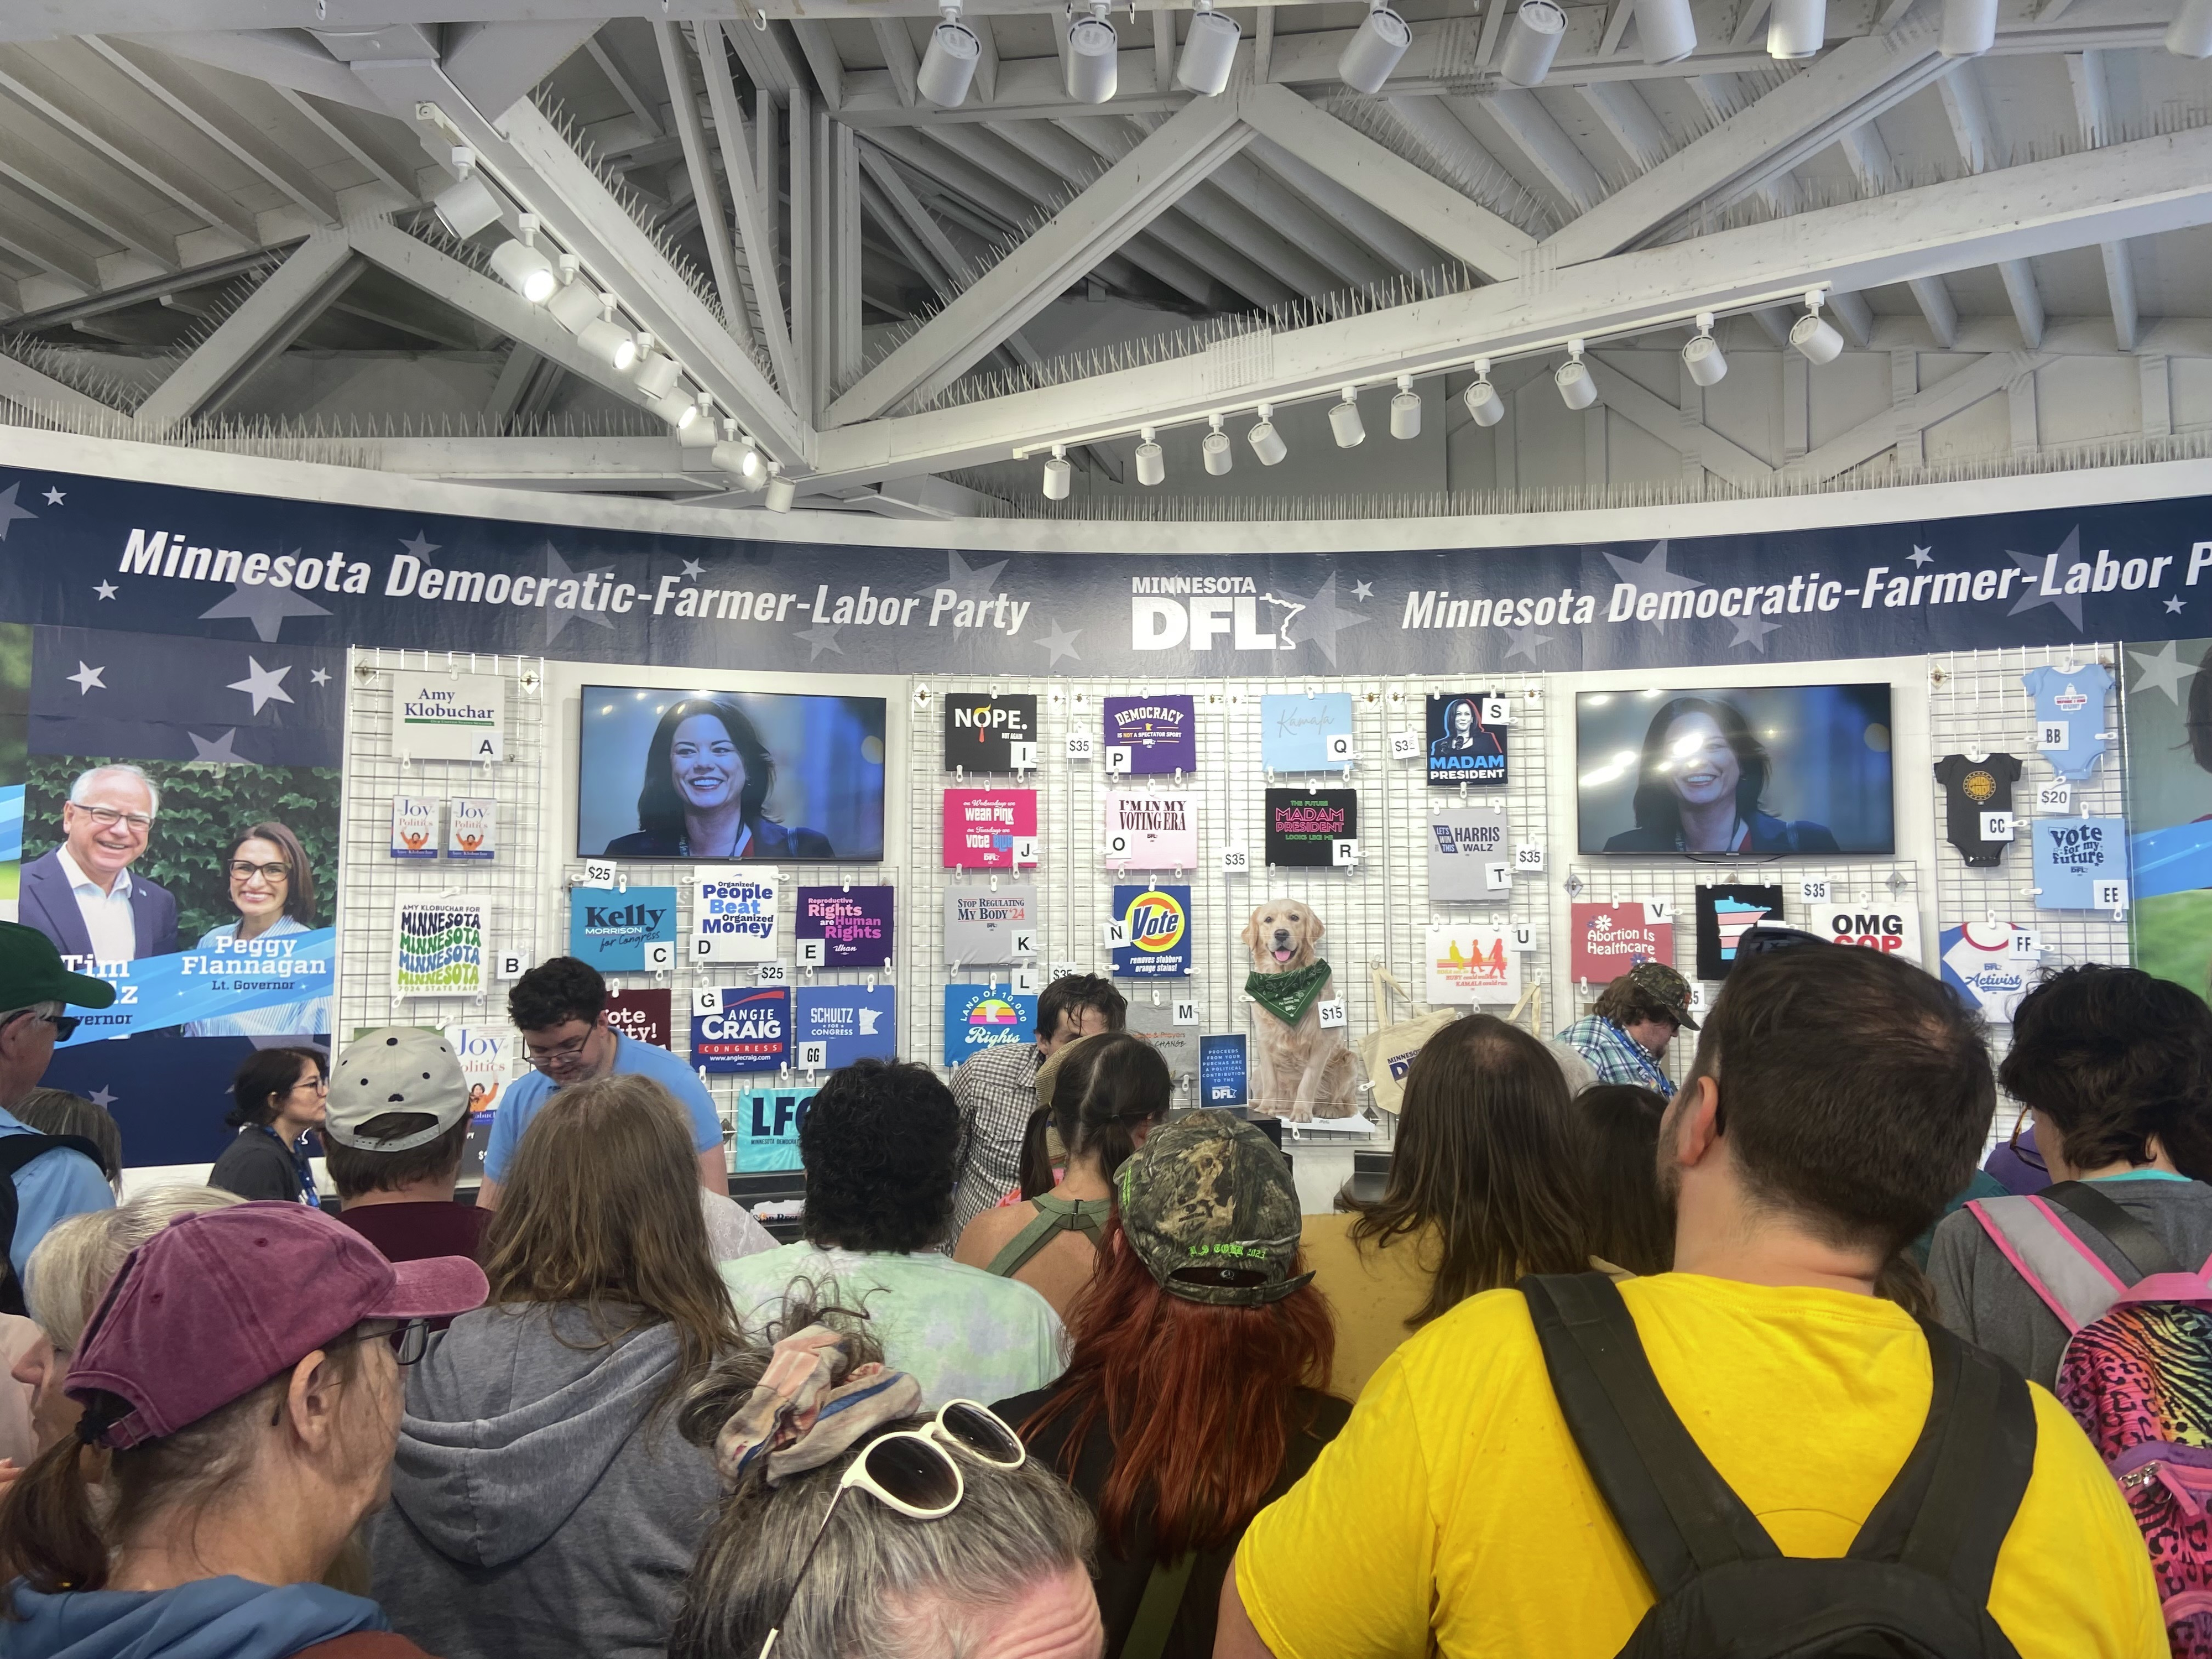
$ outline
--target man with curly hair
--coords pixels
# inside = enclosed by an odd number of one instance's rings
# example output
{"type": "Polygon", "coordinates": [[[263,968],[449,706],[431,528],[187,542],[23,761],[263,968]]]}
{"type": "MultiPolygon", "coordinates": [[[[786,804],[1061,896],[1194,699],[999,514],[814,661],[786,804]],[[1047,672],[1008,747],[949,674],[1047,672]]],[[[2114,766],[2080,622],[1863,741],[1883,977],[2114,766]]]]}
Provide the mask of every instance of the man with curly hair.
{"type": "Polygon", "coordinates": [[[947,1086],[923,1066],[869,1058],[831,1074],[805,1109],[798,1133],[805,1175],[805,1237],[799,1243],[720,1265],[737,1313],[750,1332],[783,1322],[786,1296],[864,1312],[890,1365],[915,1375],[932,1406],[962,1398],[987,1402],[1043,1387],[1064,1369],[1062,1323],[1045,1298],[1027,1285],[954,1261],[936,1249],[948,1235],[963,1134],[960,1110],[947,1086]]]}

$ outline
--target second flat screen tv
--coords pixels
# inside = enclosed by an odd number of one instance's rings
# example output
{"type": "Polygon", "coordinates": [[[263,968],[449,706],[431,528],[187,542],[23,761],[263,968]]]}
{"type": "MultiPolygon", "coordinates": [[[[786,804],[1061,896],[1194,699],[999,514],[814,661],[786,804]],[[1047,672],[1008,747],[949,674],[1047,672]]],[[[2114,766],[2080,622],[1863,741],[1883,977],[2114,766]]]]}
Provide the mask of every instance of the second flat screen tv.
{"type": "Polygon", "coordinates": [[[1579,848],[1582,854],[1781,856],[1893,854],[1894,843],[1891,688],[1882,683],[1834,685],[1577,693],[1576,714],[1579,848]]]}
{"type": "Polygon", "coordinates": [[[884,852],[886,702],[880,698],[586,685],[583,690],[578,796],[577,856],[694,861],[879,861],[884,852]]]}

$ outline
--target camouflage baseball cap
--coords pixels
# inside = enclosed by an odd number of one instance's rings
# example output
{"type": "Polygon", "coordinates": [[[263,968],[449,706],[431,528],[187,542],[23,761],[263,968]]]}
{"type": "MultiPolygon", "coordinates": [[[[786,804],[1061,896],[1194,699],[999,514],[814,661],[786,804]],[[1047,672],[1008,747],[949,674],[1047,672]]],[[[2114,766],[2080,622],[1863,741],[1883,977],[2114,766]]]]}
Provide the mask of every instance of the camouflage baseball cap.
{"type": "Polygon", "coordinates": [[[1644,963],[1635,967],[1624,977],[1629,985],[1661,1004],[1684,1030],[1698,1030],[1700,1027],[1688,1012],[1691,988],[1685,977],[1673,967],[1656,963],[1644,963]]]}
{"type": "Polygon", "coordinates": [[[1185,1299],[1215,1305],[1255,1306],[1279,1301],[1310,1283],[1312,1273],[1297,1273],[1302,1212],[1287,1162],[1261,1131],[1223,1111],[1200,1109],[1153,1132],[1117,1173],[1121,1225],[1133,1248],[1165,1291],[1185,1299]]]}

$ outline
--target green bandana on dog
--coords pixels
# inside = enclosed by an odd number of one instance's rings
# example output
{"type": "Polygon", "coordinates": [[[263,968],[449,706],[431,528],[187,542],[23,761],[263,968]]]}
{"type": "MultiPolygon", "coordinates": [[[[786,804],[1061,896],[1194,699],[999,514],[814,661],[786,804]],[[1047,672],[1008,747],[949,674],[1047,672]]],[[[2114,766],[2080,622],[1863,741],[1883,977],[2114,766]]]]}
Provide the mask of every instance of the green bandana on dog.
{"type": "Polygon", "coordinates": [[[1318,998],[1330,976],[1330,965],[1324,961],[1317,960],[1308,967],[1279,974],[1250,971],[1245,983],[1244,991],[1256,1004],[1287,1024],[1295,1024],[1318,998]]]}

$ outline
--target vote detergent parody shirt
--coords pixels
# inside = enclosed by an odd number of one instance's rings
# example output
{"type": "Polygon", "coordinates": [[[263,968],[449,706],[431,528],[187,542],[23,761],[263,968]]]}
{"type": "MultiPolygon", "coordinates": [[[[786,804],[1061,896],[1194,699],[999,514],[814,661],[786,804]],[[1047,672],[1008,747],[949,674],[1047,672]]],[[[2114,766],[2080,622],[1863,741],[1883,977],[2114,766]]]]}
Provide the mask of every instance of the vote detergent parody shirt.
{"type": "Polygon", "coordinates": [[[2113,684],[2112,674],[2100,665],[2089,662],[2069,672],[2063,665],[2039,667],[2023,675],[2021,683],[2034,699],[2039,750],[2061,778],[2077,781],[2087,777],[2106,747],[2106,699],[2113,684]],[[2043,744],[2040,727],[2061,724],[2066,728],[2064,746],[2055,748],[2043,744]]]}

